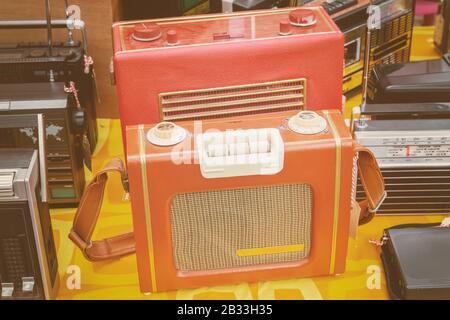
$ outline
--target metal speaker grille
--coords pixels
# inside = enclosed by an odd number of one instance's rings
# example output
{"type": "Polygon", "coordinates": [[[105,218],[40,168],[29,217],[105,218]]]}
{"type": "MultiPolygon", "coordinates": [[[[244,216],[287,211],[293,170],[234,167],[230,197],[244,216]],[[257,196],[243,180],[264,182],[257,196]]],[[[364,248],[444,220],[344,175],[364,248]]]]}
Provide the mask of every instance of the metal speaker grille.
{"type": "Polygon", "coordinates": [[[305,105],[306,79],[294,79],[291,80],[218,88],[169,93],[164,93],[160,95],[160,107],[161,119],[165,121],[176,121],[215,118],[273,112],[304,109],[305,105]]]}
{"type": "Polygon", "coordinates": [[[0,255],[1,263],[3,266],[5,274],[2,275],[2,281],[7,282],[14,282],[17,288],[21,283],[21,278],[27,275],[27,268],[26,257],[22,243],[21,238],[2,238],[0,241],[0,255]]]}
{"type": "Polygon", "coordinates": [[[177,270],[184,271],[196,271],[240,267],[245,266],[300,261],[309,255],[311,243],[311,221],[313,196],[311,186],[304,184],[270,186],[180,194],[174,197],[171,206],[173,253],[177,270]],[[289,251],[269,252],[260,249],[264,249],[301,246],[302,249],[289,251]],[[244,251],[251,253],[246,255],[240,255],[244,251]]]}
{"type": "Polygon", "coordinates": [[[390,41],[394,38],[398,37],[411,31],[413,26],[413,13],[411,10],[410,12],[401,16],[391,20],[382,24],[381,29],[374,31],[371,35],[371,46],[378,46],[390,41]]]}
{"type": "MultiPolygon", "coordinates": [[[[382,172],[385,182],[387,197],[380,208],[377,212],[379,214],[439,214],[450,213],[450,167],[431,167],[429,168],[383,168],[382,172]]],[[[364,191],[362,186],[358,180],[357,199],[362,200],[364,197],[364,191]]]]}

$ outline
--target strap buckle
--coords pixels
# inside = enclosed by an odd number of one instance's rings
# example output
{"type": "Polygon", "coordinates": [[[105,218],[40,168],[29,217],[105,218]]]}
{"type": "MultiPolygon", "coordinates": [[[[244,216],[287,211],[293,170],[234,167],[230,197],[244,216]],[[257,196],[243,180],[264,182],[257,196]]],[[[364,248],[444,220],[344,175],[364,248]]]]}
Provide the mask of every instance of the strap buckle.
{"type": "Polygon", "coordinates": [[[368,212],[372,213],[376,213],[379,209],[385,200],[386,200],[387,196],[387,192],[386,191],[384,192],[382,197],[378,203],[375,207],[376,208],[370,209],[372,208],[368,208],[368,212]]]}
{"type": "Polygon", "coordinates": [[[127,172],[124,171],[121,176],[122,185],[126,193],[129,193],[130,190],[129,185],[129,181],[127,172]]]}

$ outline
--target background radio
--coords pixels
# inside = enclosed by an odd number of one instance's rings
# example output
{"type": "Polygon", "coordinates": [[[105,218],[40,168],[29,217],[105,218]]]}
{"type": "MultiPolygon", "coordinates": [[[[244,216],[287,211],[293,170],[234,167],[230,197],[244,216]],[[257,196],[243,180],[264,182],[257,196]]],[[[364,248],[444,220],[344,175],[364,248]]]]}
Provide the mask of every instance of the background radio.
{"type": "Polygon", "coordinates": [[[46,203],[47,199],[45,147],[45,121],[42,114],[33,115],[0,115],[0,128],[33,128],[38,131],[37,140],[38,150],[18,148],[11,149],[7,148],[0,148],[0,290],[0,300],[7,299],[50,299],[55,298],[59,282],[57,257],[49,211],[46,203]]]}
{"type": "MultiPolygon", "coordinates": [[[[7,115],[34,114],[41,113],[45,115],[46,123],[46,143],[47,182],[49,201],[50,205],[73,205],[78,202],[82,194],[85,182],[83,160],[90,166],[90,151],[84,142],[86,140],[85,129],[79,116],[83,111],[76,108],[72,96],[64,91],[64,83],[52,83],[10,84],[0,84],[0,114],[7,115]]],[[[0,142],[0,147],[36,147],[37,139],[37,129],[27,128],[9,129],[0,129],[2,138],[0,142]]]]}
{"type": "Polygon", "coordinates": [[[95,105],[96,95],[95,74],[93,68],[93,59],[88,55],[87,38],[87,33],[84,22],[80,20],[20,20],[0,21],[0,30],[21,29],[48,29],[48,42],[34,42],[0,43],[0,82],[5,84],[14,83],[64,82],[67,86],[73,81],[73,89],[77,91],[79,102],[86,112],[87,131],[91,152],[94,151],[97,141],[96,109],[95,105]],[[64,42],[52,42],[52,28],[68,28],[68,39],[64,42]],[[81,29],[82,40],[78,42],[72,38],[72,29],[81,29]]]}
{"type": "MultiPolygon", "coordinates": [[[[367,105],[362,110],[362,119],[356,122],[354,128],[354,135],[357,142],[371,149],[375,155],[385,178],[387,198],[376,213],[381,214],[442,214],[450,212],[450,103],[429,103],[427,104],[397,104],[367,105]]],[[[359,182],[357,195],[359,199],[364,195],[362,187],[359,182]]]]}
{"type": "Polygon", "coordinates": [[[301,4],[292,4],[298,1],[286,0],[212,0],[211,2],[212,12],[221,12],[228,13],[237,11],[254,10],[267,9],[280,8],[290,6],[298,6],[301,4]]]}
{"type": "Polygon", "coordinates": [[[174,18],[140,22],[118,23],[113,26],[114,42],[114,65],[120,114],[123,131],[127,125],[165,121],[178,121],[247,115],[251,114],[320,108],[342,108],[342,83],[343,35],[322,8],[296,8],[241,12],[224,15],[205,15],[192,18],[174,18]]]}
{"type": "Polygon", "coordinates": [[[376,103],[431,102],[450,102],[450,54],[445,54],[442,59],[419,61],[397,64],[375,66],[368,87],[368,96],[371,102],[376,103]]]}
{"type": "Polygon", "coordinates": [[[371,33],[370,46],[370,54],[369,75],[376,64],[389,64],[405,62],[409,61],[411,48],[412,30],[414,23],[414,18],[415,0],[383,0],[372,3],[378,8],[381,21],[380,29],[375,28],[371,33]]]}
{"type": "Polygon", "coordinates": [[[434,42],[438,50],[443,54],[450,53],[450,0],[442,0],[439,14],[436,19],[435,28],[434,42]]]}

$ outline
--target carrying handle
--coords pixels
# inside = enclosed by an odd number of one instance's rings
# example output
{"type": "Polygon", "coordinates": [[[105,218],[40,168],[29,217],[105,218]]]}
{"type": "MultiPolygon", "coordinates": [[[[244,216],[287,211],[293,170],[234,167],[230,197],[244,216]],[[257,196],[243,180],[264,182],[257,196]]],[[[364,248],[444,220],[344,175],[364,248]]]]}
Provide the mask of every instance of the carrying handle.
{"type": "Polygon", "coordinates": [[[38,134],[38,143],[39,165],[40,172],[41,192],[41,198],[42,202],[48,202],[47,174],[46,157],[46,129],[44,115],[42,114],[27,114],[23,115],[0,115],[0,128],[25,128],[32,127],[37,128],[38,134]]]}
{"type": "MultiPolygon", "coordinates": [[[[82,39],[83,48],[84,54],[88,55],[87,35],[86,26],[84,21],[79,19],[51,19],[50,24],[51,28],[64,28],[75,29],[80,30],[82,39]]],[[[0,29],[43,29],[48,28],[48,24],[47,20],[35,19],[30,20],[0,20],[0,29]]]]}
{"type": "MultiPolygon", "coordinates": [[[[135,252],[135,240],[132,232],[97,241],[92,241],[92,237],[101,209],[105,189],[108,178],[108,173],[116,172],[120,173],[124,190],[128,193],[129,189],[128,177],[122,162],[119,158],[114,158],[99,172],[95,176],[86,188],[81,200],[74,219],[73,225],[68,238],[73,241],[75,245],[80,248],[87,260],[92,261],[99,261],[118,258],[131,254],[135,252]]],[[[386,196],[383,178],[374,155],[370,150],[357,144],[354,150],[358,155],[358,160],[357,164],[362,184],[368,198],[360,203],[361,209],[361,215],[359,221],[360,225],[368,223],[373,217],[375,212],[384,200],[386,196]]]]}
{"type": "Polygon", "coordinates": [[[361,209],[361,213],[359,221],[359,225],[366,224],[372,220],[376,212],[380,207],[386,198],[387,194],[385,190],[385,186],[383,177],[375,156],[369,149],[360,145],[356,145],[354,149],[358,157],[357,167],[361,183],[366,195],[366,199],[359,202],[361,209]]]}
{"type": "Polygon", "coordinates": [[[82,251],[87,260],[92,261],[97,261],[118,258],[131,254],[135,252],[135,242],[133,233],[129,233],[97,241],[92,241],[92,236],[101,210],[105,188],[108,178],[108,173],[116,172],[120,173],[123,186],[126,192],[129,192],[128,177],[122,162],[119,158],[114,158],[99,172],[95,176],[86,188],[81,200],[74,219],[73,226],[70,232],[69,237],[82,251]]]}
{"type": "Polygon", "coordinates": [[[51,13],[51,9],[50,0],[44,0],[45,2],[46,19],[47,25],[47,39],[49,52],[49,56],[52,57],[53,56],[52,51],[52,36],[51,13]]]}

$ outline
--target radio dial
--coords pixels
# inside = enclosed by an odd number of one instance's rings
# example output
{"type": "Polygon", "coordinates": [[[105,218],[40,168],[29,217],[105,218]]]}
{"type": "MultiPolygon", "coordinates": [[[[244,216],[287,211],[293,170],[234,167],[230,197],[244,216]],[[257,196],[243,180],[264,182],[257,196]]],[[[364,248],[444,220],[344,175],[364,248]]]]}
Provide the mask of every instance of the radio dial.
{"type": "Polygon", "coordinates": [[[136,25],[133,30],[132,38],[137,41],[145,42],[149,42],[157,40],[162,37],[162,30],[160,26],[156,24],[152,23],[145,23],[137,25],[136,25]]]}
{"type": "Polygon", "coordinates": [[[298,9],[291,12],[289,16],[289,20],[291,25],[298,27],[306,27],[314,25],[317,22],[315,14],[313,10],[309,9],[301,8],[303,9],[298,9]]]}
{"type": "Polygon", "coordinates": [[[147,138],[149,141],[151,143],[158,146],[169,146],[177,144],[181,142],[185,139],[187,135],[187,131],[183,128],[171,122],[161,122],[149,130],[147,134],[147,138]]]}
{"type": "Polygon", "coordinates": [[[288,124],[289,128],[296,133],[308,135],[317,134],[323,132],[327,127],[327,123],[325,119],[314,112],[310,111],[301,111],[296,115],[289,119],[288,124]]]}

